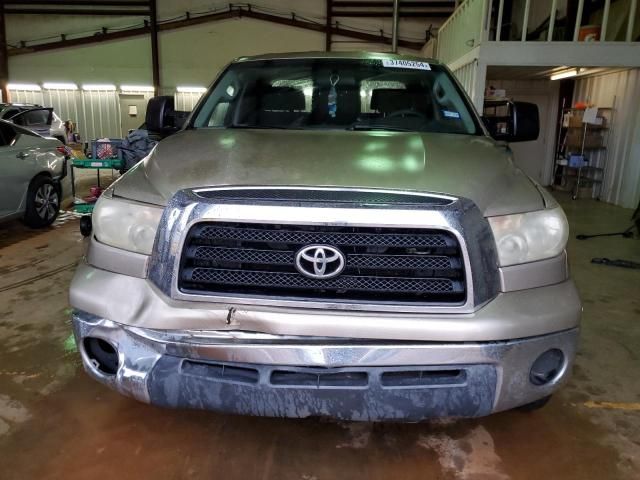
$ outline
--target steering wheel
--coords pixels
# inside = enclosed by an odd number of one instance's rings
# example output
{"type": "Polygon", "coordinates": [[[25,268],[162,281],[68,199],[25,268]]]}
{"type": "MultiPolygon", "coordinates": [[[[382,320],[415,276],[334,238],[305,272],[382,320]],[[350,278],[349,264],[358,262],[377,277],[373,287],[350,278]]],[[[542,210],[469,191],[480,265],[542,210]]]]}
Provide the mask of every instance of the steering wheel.
{"type": "Polygon", "coordinates": [[[420,112],[410,109],[404,109],[402,110],[395,111],[384,117],[388,119],[400,117],[416,117],[426,121],[426,115],[420,112]]]}

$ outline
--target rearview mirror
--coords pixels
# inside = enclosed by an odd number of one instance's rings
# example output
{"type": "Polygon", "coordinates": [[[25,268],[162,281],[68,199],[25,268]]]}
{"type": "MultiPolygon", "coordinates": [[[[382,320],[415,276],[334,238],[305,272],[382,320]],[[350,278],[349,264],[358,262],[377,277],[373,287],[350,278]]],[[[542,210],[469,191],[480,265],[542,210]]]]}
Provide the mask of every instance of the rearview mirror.
{"type": "Polygon", "coordinates": [[[483,110],[483,120],[492,138],[496,140],[510,142],[519,142],[532,141],[537,139],[539,135],[539,114],[537,105],[532,103],[524,102],[518,102],[507,100],[495,100],[485,102],[483,110]]]}

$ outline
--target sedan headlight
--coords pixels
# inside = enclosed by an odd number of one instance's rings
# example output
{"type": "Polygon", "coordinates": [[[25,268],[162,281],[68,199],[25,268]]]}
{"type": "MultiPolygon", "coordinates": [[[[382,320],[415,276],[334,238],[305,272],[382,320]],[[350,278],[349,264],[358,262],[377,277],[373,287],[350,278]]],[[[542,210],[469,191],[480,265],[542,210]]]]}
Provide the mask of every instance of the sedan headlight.
{"type": "Polygon", "coordinates": [[[496,243],[501,267],[531,262],[553,257],[558,255],[565,249],[569,232],[568,223],[564,213],[560,207],[520,214],[492,217],[488,218],[496,243]]]}
{"type": "Polygon", "coordinates": [[[163,208],[103,195],[98,201],[93,212],[92,219],[94,234],[98,241],[111,246],[147,255],[151,254],[157,229],[163,212],[163,208]]]}

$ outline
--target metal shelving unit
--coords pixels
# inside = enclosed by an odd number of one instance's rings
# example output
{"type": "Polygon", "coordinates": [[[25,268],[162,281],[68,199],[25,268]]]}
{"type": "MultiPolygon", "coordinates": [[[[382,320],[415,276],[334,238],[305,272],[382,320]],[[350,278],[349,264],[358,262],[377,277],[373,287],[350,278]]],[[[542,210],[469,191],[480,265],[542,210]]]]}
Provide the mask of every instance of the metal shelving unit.
{"type": "Polygon", "coordinates": [[[558,144],[555,163],[554,188],[563,189],[571,192],[574,200],[580,196],[581,188],[591,188],[591,196],[599,200],[601,193],[607,159],[607,151],[611,128],[613,127],[613,119],[614,107],[598,107],[597,112],[597,117],[602,118],[603,125],[582,122],[583,109],[569,108],[564,108],[560,119],[558,144]],[[584,161],[580,161],[580,165],[571,165],[570,159],[571,155],[580,155],[584,161]]]}

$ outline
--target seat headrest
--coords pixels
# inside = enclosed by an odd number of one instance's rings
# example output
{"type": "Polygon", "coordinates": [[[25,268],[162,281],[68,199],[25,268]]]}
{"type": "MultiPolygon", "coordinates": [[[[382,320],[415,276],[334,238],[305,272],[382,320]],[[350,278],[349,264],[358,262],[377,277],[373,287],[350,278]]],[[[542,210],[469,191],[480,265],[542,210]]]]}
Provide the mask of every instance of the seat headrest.
{"type": "Polygon", "coordinates": [[[270,86],[263,91],[261,102],[261,110],[276,111],[301,111],[305,110],[305,96],[302,90],[291,87],[274,87],[270,86]]]}

